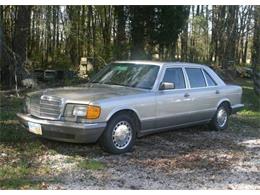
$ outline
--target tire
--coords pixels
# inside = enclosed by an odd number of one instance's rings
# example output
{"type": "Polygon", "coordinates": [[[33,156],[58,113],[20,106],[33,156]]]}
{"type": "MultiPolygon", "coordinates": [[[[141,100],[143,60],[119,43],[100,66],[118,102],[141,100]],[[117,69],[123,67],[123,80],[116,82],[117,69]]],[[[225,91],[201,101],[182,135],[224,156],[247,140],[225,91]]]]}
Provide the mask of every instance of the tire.
{"type": "Polygon", "coordinates": [[[132,148],[135,142],[136,136],[136,126],[134,121],[136,121],[130,115],[123,113],[115,116],[109,121],[107,126],[99,141],[101,146],[102,147],[104,151],[114,154],[120,154],[125,153],[131,151],[132,148]]]}
{"type": "Polygon", "coordinates": [[[229,117],[230,114],[228,106],[225,104],[221,104],[218,108],[215,114],[210,123],[210,128],[214,129],[212,130],[221,131],[227,129],[228,125],[229,117]]]}

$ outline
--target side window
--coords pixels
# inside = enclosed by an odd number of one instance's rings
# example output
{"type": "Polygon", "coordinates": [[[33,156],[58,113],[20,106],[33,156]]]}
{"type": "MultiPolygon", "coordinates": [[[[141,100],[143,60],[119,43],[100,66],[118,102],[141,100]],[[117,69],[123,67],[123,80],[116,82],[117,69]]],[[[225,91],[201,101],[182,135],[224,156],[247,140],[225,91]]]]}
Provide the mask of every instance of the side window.
{"type": "Polygon", "coordinates": [[[164,79],[163,77],[163,82],[167,82],[174,83],[175,85],[175,89],[181,89],[186,88],[185,83],[184,75],[183,74],[182,68],[167,68],[165,72],[164,79]]]}
{"type": "Polygon", "coordinates": [[[207,71],[203,70],[208,84],[208,86],[216,86],[217,84],[212,78],[207,71]]]}
{"type": "Polygon", "coordinates": [[[204,87],[206,87],[206,83],[202,72],[200,68],[185,68],[188,76],[191,88],[204,87]]]}

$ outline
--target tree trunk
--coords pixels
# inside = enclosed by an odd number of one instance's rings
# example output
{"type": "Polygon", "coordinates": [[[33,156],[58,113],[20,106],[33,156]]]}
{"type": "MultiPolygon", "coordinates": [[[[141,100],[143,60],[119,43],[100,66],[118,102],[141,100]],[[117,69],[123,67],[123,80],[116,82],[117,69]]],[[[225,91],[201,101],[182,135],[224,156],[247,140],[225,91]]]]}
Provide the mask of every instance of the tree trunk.
{"type": "Polygon", "coordinates": [[[221,61],[222,66],[224,69],[231,68],[235,63],[236,46],[237,42],[237,35],[238,29],[237,31],[238,23],[237,12],[239,7],[237,6],[228,6],[227,16],[226,23],[226,39],[224,49],[223,57],[221,61]]]}
{"type": "Polygon", "coordinates": [[[93,53],[92,53],[94,68],[96,64],[96,13],[93,12],[93,9],[91,5],[90,7],[91,11],[91,15],[92,29],[92,45],[93,53]]]}
{"type": "Polygon", "coordinates": [[[91,55],[91,36],[92,38],[91,33],[91,27],[92,11],[92,6],[88,6],[87,22],[87,57],[90,57],[91,55]]]}
{"type": "Polygon", "coordinates": [[[15,24],[14,36],[13,43],[13,50],[15,54],[15,60],[18,62],[15,62],[16,66],[16,70],[18,81],[20,84],[22,80],[29,76],[27,71],[26,71],[24,66],[27,58],[27,43],[30,27],[30,26],[31,6],[19,6],[18,9],[18,15],[15,24]]]}
{"type": "MultiPolygon", "coordinates": [[[[252,21],[251,23],[252,19],[252,6],[247,6],[247,20],[245,26],[246,26],[245,39],[245,43],[244,47],[245,48],[241,47],[242,55],[242,62],[244,65],[247,61],[248,45],[250,32],[250,28],[252,21]]],[[[244,37],[244,33],[243,36],[241,37],[244,37]]]]}
{"type": "Polygon", "coordinates": [[[144,49],[144,18],[143,14],[144,8],[143,6],[132,6],[130,7],[131,21],[132,25],[131,26],[131,37],[132,41],[131,50],[131,59],[145,59],[146,57],[144,49]]]}
{"type": "MultiPolygon", "coordinates": [[[[187,20],[183,30],[183,32],[181,36],[181,60],[183,61],[187,61],[188,59],[188,26],[189,24],[188,20],[187,20]]],[[[189,16],[189,13],[188,14],[189,16]]]]}
{"type": "Polygon", "coordinates": [[[254,89],[256,93],[256,94],[260,96],[260,6],[255,6],[254,15],[255,24],[254,25],[254,35],[253,40],[252,55],[253,73],[254,89]]]}
{"type": "Polygon", "coordinates": [[[115,6],[115,13],[117,21],[117,29],[115,45],[115,58],[118,60],[123,60],[127,59],[126,41],[125,27],[126,23],[126,19],[125,12],[124,10],[125,6],[115,6]]]}
{"type": "Polygon", "coordinates": [[[80,7],[78,6],[67,6],[67,9],[70,26],[70,30],[69,34],[67,38],[66,49],[67,47],[67,53],[69,53],[71,61],[73,66],[75,66],[79,64],[79,56],[80,54],[78,50],[79,50],[78,43],[78,27],[77,22],[78,9],[80,9],[80,7]]]}

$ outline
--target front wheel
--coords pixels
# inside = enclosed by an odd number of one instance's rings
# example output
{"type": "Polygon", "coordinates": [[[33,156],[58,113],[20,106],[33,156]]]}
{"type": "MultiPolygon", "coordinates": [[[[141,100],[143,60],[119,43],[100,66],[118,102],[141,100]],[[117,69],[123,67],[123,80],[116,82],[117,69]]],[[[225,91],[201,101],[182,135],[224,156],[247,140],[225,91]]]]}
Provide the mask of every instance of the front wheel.
{"type": "Polygon", "coordinates": [[[229,117],[229,111],[228,107],[224,104],[220,105],[218,109],[210,123],[210,127],[214,129],[215,130],[223,130],[227,129],[228,125],[229,117]]]}
{"type": "Polygon", "coordinates": [[[126,114],[121,114],[123,115],[118,115],[112,118],[109,122],[107,127],[102,135],[100,139],[100,143],[103,149],[108,152],[111,153],[115,154],[119,154],[127,152],[131,150],[134,144],[136,136],[136,129],[134,121],[134,119],[130,117],[130,116],[126,114]]]}

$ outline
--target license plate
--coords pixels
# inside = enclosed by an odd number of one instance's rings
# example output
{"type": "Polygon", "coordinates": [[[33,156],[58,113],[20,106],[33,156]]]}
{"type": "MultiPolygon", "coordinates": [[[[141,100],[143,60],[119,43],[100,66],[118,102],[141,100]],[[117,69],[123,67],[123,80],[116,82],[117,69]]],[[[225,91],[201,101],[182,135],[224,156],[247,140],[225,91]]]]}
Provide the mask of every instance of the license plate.
{"type": "Polygon", "coordinates": [[[28,122],[29,130],[31,132],[35,134],[42,135],[42,132],[41,125],[36,123],[28,122]]]}

